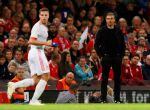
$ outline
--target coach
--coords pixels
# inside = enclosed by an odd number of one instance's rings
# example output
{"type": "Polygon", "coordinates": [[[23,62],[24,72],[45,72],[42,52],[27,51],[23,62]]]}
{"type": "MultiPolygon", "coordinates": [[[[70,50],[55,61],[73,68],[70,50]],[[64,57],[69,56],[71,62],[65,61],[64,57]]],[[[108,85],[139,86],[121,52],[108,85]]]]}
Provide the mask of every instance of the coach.
{"type": "Polygon", "coordinates": [[[116,103],[120,103],[120,89],[121,89],[120,85],[121,67],[122,59],[124,55],[125,50],[125,46],[124,37],[121,31],[115,24],[115,17],[114,13],[110,12],[106,14],[106,19],[105,17],[106,22],[106,26],[102,27],[98,32],[96,36],[94,47],[97,53],[102,59],[102,75],[101,92],[102,93],[101,98],[102,102],[106,103],[107,89],[108,79],[110,68],[111,67],[113,68],[114,74],[114,99],[116,103]]]}

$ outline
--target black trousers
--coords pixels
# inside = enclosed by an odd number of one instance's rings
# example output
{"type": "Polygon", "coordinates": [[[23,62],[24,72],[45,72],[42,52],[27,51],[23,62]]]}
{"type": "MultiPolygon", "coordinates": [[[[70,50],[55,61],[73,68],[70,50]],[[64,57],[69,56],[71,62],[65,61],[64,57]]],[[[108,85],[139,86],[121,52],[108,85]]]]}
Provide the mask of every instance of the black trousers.
{"type": "Polygon", "coordinates": [[[101,95],[102,93],[101,98],[101,100],[106,101],[107,91],[108,80],[110,68],[111,66],[114,72],[114,100],[119,101],[120,101],[120,96],[121,84],[120,86],[121,82],[121,77],[120,79],[121,75],[121,71],[122,57],[118,56],[104,56],[102,59],[102,75],[101,90],[101,95]]]}

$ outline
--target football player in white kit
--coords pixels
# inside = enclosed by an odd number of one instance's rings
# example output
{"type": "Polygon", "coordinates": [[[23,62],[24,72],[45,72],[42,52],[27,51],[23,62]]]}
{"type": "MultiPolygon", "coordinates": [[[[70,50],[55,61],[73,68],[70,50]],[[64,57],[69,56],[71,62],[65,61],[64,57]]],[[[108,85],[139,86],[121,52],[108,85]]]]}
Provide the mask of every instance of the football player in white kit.
{"type": "Polygon", "coordinates": [[[41,8],[39,12],[39,16],[40,20],[34,25],[31,31],[31,35],[29,41],[30,46],[31,44],[31,48],[28,54],[28,60],[31,73],[31,78],[27,79],[25,79],[21,81],[15,83],[9,82],[8,85],[8,91],[7,89],[8,98],[10,98],[11,100],[12,95],[16,88],[22,87],[26,87],[34,85],[36,85],[35,91],[33,95],[32,99],[31,99],[29,104],[34,105],[39,105],[41,104],[38,100],[41,95],[43,92],[46,86],[47,82],[49,79],[50,71],[48,62],[44,52],[44,47],[47,46],[51,46],[51,42],[47,42],[48,33],[47,22],[48,24],[49,14],[49,10],[46,8],[41,8]]]}

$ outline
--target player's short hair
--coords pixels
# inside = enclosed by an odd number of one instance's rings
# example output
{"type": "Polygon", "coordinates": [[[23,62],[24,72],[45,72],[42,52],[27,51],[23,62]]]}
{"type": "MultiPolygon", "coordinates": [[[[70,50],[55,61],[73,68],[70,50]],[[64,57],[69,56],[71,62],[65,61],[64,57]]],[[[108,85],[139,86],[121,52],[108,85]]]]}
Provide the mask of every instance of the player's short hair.
{"type": "Polygon", "coordinates": [[[47,8],[41,8],[39,11],[40,14],[42,12],[45,11],[49,12],[49,9],[47,8]]]}

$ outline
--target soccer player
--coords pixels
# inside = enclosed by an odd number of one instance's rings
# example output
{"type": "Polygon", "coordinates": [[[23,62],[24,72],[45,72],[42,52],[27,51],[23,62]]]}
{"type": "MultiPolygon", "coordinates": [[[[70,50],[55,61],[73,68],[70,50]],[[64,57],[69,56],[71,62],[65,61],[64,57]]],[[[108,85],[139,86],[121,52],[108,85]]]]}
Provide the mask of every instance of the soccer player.
{"type": "Polygon", "coordinates": [[[31,31],[31,35],[28,43],[31,45],[31,48],[28,54],[28,59],[29,65],[31,72],[31,78],[27,79],[25,79],[21,81],[15,83],[9,82],[8,85],[8,91],[7,89],[8,98],[11,99],[12,95],[16,88],[22,87],[26,87],[34,85],[36,85],[35,91],[32,98],[29,103],[29,104],[34,105],[39,105],[41,104],[38,100],[41,95],[42,94],[44,90],[46,85],[49,78],[50,71],[48,62],[44,52],[44,47],[47,46],[51,46],[51,42],[47,42],[48,33],[47,22],[48,24],[49,15],[49,11],[47,8],[43,8],[39,10],[39,16],[40,20],[34,25],[31,31]]]}

